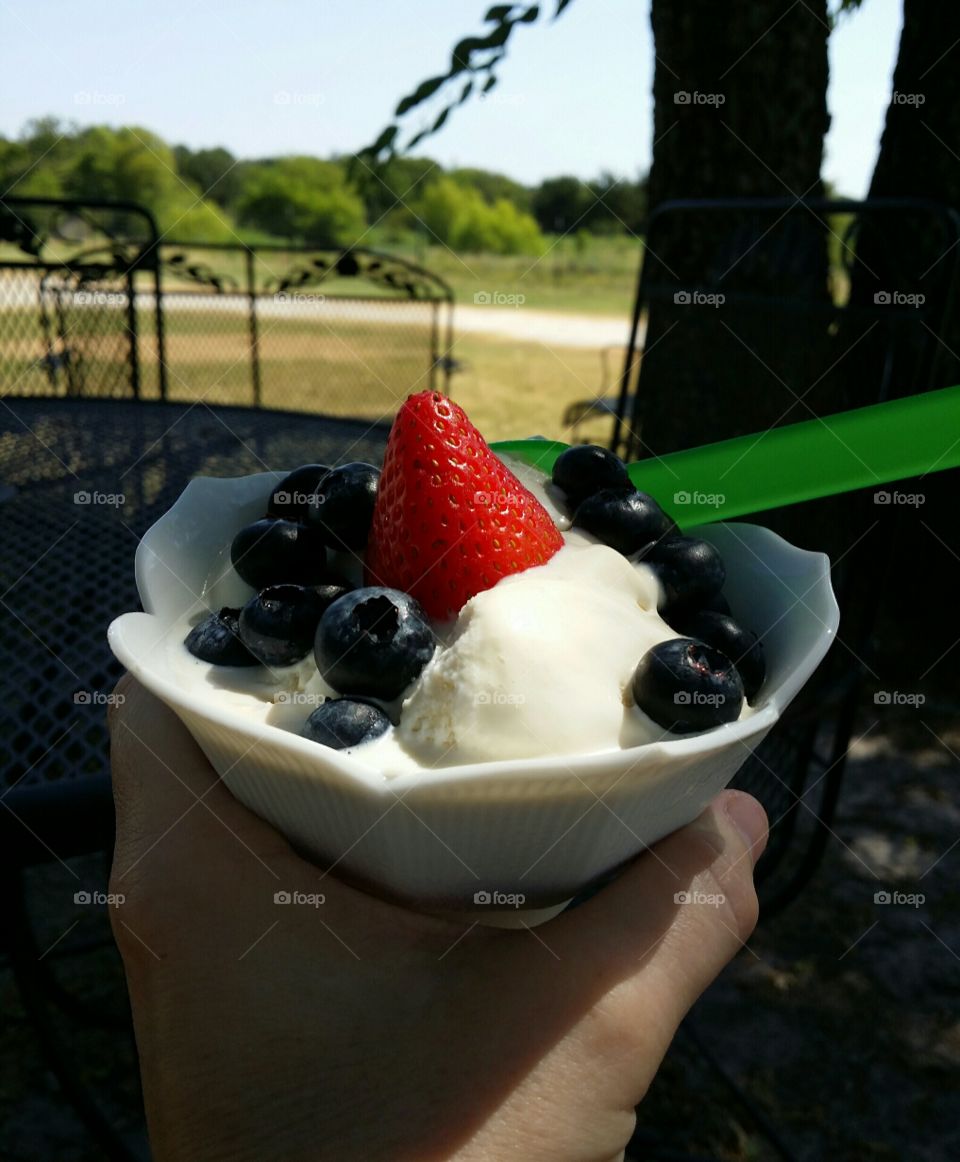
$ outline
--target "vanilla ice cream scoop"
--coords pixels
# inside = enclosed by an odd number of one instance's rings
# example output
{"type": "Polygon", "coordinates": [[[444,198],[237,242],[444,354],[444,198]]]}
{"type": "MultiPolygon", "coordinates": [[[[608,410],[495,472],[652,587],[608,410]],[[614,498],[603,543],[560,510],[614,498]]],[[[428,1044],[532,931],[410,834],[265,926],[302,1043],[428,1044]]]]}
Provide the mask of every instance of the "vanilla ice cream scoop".
{"type": "MultiPolygon", "coordinates": [[[[547,563],[508,576],[469,599],[453,623],[435,626],[439,647],[401,702],[390,705],[395,728],[355,749],[355,760],[386,775],[483,762],[599,753],[675,737],[642,712],[635,702],[630,684],[639,661],[650,648],[679,635],[657,614],[661,585],[650,566],[635,563],[580,529],[573,529],[554,499],[547,477],[522,465],[517,473],[549,509],[566,543],[547,563]]],[[[312,709],[339,694],[326,683],[310,656],[294,666],[263,670],[212,666],[197,659],[181,644],[188,624],[167,643],[179,680],[198,694],[242,710],[248,717],[298,733],[312,709]]],[[[752,709],[744,702],[740,717],[748,716],[752,709]]]]}
{"type": "Polygon", "coordinates": [[[609,547],[577,540],[575,535],[548,563],[509,577],[471,599],[460,613],[452,639],[430,662],[403,707],[400,723],[386,747],[397,745],[422,766],[431,767],[514,758],[578,754],[635,745],[665,736],[634,704],[628,687],[640,657],[654,644],[677,635],[657,614],[658,581],[646,566],[635,566],[609,547]]]}

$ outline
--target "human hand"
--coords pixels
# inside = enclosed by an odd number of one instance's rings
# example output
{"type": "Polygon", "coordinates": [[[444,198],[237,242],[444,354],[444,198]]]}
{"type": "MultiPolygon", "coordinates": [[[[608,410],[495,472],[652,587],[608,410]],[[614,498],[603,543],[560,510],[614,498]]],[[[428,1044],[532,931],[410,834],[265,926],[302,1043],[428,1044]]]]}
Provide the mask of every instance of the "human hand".
{"type": "Polygon", "coordinates": [[[534,930],[498,930],[422,915],[360,892],[297,856],[282,836],[233,798],[175,715],[128,676],[117,687],[126,699],[111,715],[117,838],[110,889],[126,900],[110,912],[127,976],[139,1051],[146,1112],[155,1162],[260,1162],[264,1159],[384,1162],[594,1161],[620,1158],[633,1130],[635,1113],[684,1014],[752,932],[758,914],[751,869],[766,843],[766,820],[761,806],[742,792],[724,792],[697,821],[656,845],[589,901],[534,930]],[[279,889],[325,895],[322,907],[277,907],[273,894],[279,889]],[[680,905],[673,898],[681,891],[710,893],[723,899],[719,906],[680,905]]]}

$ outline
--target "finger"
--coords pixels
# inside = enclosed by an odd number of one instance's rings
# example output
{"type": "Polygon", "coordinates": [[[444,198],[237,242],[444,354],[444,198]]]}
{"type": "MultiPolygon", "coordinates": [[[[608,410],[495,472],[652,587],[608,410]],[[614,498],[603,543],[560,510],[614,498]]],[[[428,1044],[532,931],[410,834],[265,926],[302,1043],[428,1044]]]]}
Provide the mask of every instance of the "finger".
{"type": "Polygon", "coordinates": [[[767,821],[763,808],[754,798],[739,791],[723,792],[696,821],[658,843],[615,881],[579,908],[556,919],[543,933],[562,957],[587,965],[594,989],[602,976],[607,994],[601,1005],[616,1026],[628,1031],[642,1029],[644,1053],[661,1059],[688,1009],[746,942],[757,921],[758,905],[752,877],[753,867],[766,845],[767,821]]]}
{"type": "Polygon", "coordinates": [[[232,857],[245,847],[259,859],[291,851],[282,836],[232,797],[191,735],[173,712],[128,674],[117,685],[118,700],[110,715],[111,761],[118,834],[114,860],[115,874],[122,878],[149,859],[162,859],[167,866],[179,858],[194,863],[200,853],[212,867],[226,854],[232,857]]]}
{"type": "Polygon", "coordinates": [[[118,701],[110,716],[111,758],[117,823],[111,890],[127,898],[126,916],[136,916],[137,924],[157,932],[157,922],[167,933],[184,932],[184,924],[222,928],[235,921],[244,929],[254,914],[276,919],[275,892],[295,890],[324,893],[327,903],[324,914],[331,923],[348,914],[361,926],[372,916],[398,924],[408,916],[422,929],[438,923],[366,895],[297,855],[283,835],[234,798],[176,714],[127,674],[117,686],[118,701]]]}

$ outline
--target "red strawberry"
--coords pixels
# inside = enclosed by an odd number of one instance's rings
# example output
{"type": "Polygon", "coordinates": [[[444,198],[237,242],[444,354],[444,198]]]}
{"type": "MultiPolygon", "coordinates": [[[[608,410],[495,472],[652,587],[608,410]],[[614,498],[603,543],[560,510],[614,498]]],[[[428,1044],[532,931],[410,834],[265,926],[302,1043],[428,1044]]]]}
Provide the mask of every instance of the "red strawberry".
{"type": "Polygon", "coordinates": [[[563,544],[562,536],[541,503],[499,460],[460,407],[442,394],[428,391],[410,396],[399,410],[388,439],[367,548],[366,583],[389,586],[410,593],[432,618],[445,619],[454,617],[472,596],[493,586],[500,578],[546,562],[563,544]]]}

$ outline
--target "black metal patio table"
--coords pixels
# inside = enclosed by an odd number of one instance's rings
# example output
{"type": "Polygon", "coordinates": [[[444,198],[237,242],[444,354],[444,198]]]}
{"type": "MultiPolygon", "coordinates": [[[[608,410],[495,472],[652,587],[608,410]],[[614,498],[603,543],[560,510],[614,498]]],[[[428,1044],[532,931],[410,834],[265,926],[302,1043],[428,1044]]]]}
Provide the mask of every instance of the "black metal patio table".
{"type": "MultiPolygon", "coordinates": [[[[121,1139],[94,1099],[77,1080],[70,1057],[46,1013],[49,1000],[72,1015],[83,1008],[61,988],[38,951],[21,892],[23,865],[112,849],[113,823],[106,726],[106,699],[122,670],[107,648],[106,627],[118,613],[139,608],[133,561],[140,536],[170,507],[193,475],[236,476],[264,470],[286,470],[307,462],[381,461],[389,424],[259,409],[80,398],[0,399],[0,626],[4,650],[0,679],[0,859],[13,903],[7,938],[20,991],[47,1058],[70,1101],[107,1157],[125,1162],[143,1155],[121,1139]]],[[[806,763],[786,729],[771,737],[768,757],[776,765],[806,763]]],[[[769,768],[765,760],[751,777],[760,779],[772,820],[781,816],[769,794],[781,780],[763,777],[769,768]]],[[[791,828],[780,827],[785,847],[791,828]]]]}
{"type": "Polygon", "coordinates": [[[139,607],[133,565],[138,540],[195,475],[229,476],[294,467],[305,462],[380,461],[389,425],[292,413],[235,408],[84,399],[8,399],[0,407],[0,611],[4,659],[0,672],[0,853],[17,864],[69,856],[112,846],[112,808],[107,761],[105,699],[122,671],[107,647],[106,628],[116,614],[139,607]]]}
{"type": "MultiPolygon", "coordinates": [[[[129,1021],[114,1022],[64,989],[39,947],[27,904],[22,871],[28,865],[112,850],[114,825],[106,724],[107,698],[122,670],[107,647],[106,626],[118,613],[139,608],[133,560],[140,536],[169,508],[193,475],[229,476],[290,468],[309,462],[381,461],[390,419],[375,423],[259,409],[80,398],[0,399],[0,631],[4,656],[0,674],[0,859],[8,908],[1,946],[6,946],[20,994],[49,1067],[105,1157],[124,1162],[144,1157],[144,1147],[121,1135],[96,1098],[78,1078],[76,1061],[52,1018],[51,1002],[67,1015],[129,1036],[129,1021]]],[[[72,952],[65,940],[54,956],[72,952]]]]}

